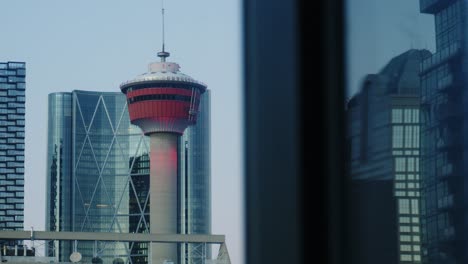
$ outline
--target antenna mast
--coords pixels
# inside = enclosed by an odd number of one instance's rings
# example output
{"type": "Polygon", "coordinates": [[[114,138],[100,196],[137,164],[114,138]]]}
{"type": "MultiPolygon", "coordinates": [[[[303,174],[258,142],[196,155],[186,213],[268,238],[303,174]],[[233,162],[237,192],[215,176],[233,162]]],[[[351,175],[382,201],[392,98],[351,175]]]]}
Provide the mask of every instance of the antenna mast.
{"type": "Polygon", "coordinates": [[[164,10],[164,0],[162,0],[162,50],[164,53],[165,49],[165,26],[164,21],[165,23],[164,10]]]}
{"type": "Polygon", "coordinates": [[[165,62],[167,57],[171,56],[170,55],[170,53],[165,51],[165,18],[164,0],[161,0],[162,22],[162,51],[157,54],[161,59],[162,62],[165,62]]]}

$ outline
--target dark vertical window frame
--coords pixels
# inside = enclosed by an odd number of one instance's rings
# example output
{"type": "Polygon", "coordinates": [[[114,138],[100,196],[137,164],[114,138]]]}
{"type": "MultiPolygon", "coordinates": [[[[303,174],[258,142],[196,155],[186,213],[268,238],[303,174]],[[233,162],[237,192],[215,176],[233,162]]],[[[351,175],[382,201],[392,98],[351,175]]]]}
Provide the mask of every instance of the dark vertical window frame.
{"type": "Polygon", "coordinates": [[[246,263],[298,263],[302,260],[301,233],[302,224],[300,214],[302,203],[300,196],[300,176],[301,172],[300,147],[300,121],[299,73],[298,26],[298,2],[277,0],[244,0],[244,76],[245,80],[244,95],[244,144],[246,212],[246,263]]]}
{"type": "MultiPolygon", "coordinates": [[[[318,12],[320,21],[318,26],[319,30],[320,47],[317,49],[320,55],[319,64],[323,70],[318,73],[321,85],[320,90],[321,95],[318,100],[321,104],[319,112],[323,118],[320,123],[322,127],[322,147],[320,151],[323,155],[320,186],[323,186],[322,199],[318,199],[323,202],[325,219],[323,219],[326,232],[324,241],[327,241],[327,248],[323,250],[328,254],[324,257],[331,264],[348,263],[349,259],[346,250],[350,248],[346,235],[347,231],[346,226],[349,207],[345,203],[348,192],[347,182],[349,178],[346,174],[345,163],[345,133],[346,129],[345,122],[345,93],[346,89],[345,70],[345,44],[346,34],[344,30],[345,15],[344,10],[345,4],[343,0],[324,0],[320,2],[318,12]]],[[[303,18],[307,17],[308,10],[301,7],[303,18]]],[[[302,89],[308,89],[303,84],[302,89]]],[[[310,130],[305,133],[310,134],[310,130]]],[[[303,71],[307,70],[303,67],[303,71]]]]}
{"type": "Polygon", "coordinates": [[[244,40],[244,135],[246,238],[246,263],[301,263],[307,260],[323,263],[342,263],[346,262],[345,241],[346,208],[344,204],[346,193],[344,157],[345,140],[344,109],[345,102],[344,55],[343,5],[342,0],[315,1],[311,8],[303,1],[257,0],[244,0],[244,40]],[[313,247],[307,249],[307,259],[305,254],[305,239],[316,242],[313,247]],[[304,219],[306,209],[313,213],[311,219],[304,219]],[[306,197],[305,193],[313,193],[313,197],[306,197]],[[307,130],[306,124],[311,124],[307,130]]]}

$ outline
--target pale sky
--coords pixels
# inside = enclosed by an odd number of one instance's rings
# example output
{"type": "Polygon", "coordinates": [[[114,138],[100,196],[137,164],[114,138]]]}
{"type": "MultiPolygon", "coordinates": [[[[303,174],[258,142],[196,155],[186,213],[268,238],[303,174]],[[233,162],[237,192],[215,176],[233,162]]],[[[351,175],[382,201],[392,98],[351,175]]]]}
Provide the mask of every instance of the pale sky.
{"type": "Polygon", "coordinates": [[[394,57],[412,48],[419,49],[427,49],[433,52],[435,51],[434,18],[432,15],[422,14],[419,11],[419,0],[347,0],[346,15],[347,43],[346,47],[347,57],[347,96],[350,97],[360,88],[363,77],[367,74],[377,73],[394,57]]]}
{"type": "MultiPolygon", "coordinates": [[[[45,230],[45,198],[47,123],[47,95],[53,92],[69,92],[73,90],[119,91],[119,84],[146,71],[148,63],[158,60],[156,54],[161,48],[161,0],[82,0],[78,1],[64,0],[17,0],[13,1],[0,1],[1,22],[0,61],[26,61],[26,132],[25,193],[25,229],[45,230]]],[[[179,63],[183,72],[207,84],[212,94],[212,233],[225,235],[232,263],[243,263],[243,185],[242,136],[242,105],[241,0],[166,0],[166,50],[172,53],[168,60],[179,63]]]]}

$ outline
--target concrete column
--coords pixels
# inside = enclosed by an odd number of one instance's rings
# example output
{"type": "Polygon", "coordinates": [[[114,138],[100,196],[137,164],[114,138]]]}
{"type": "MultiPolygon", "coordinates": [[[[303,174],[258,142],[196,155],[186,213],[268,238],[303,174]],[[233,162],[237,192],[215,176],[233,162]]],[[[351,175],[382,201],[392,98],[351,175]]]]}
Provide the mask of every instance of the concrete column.
{"type": "MultiPolygon", "coordinates": [[[[164,234],[177,234],[177,187],[178,165],[178,150],[177,146],[179,134],[171,133],[155,133],[150,135],[150,232],[164,234]]],[[[177,244],[172,244],[152,243],[151,250],[152,264],[162,264],[166,260],[177,263],[177,244]]]]}

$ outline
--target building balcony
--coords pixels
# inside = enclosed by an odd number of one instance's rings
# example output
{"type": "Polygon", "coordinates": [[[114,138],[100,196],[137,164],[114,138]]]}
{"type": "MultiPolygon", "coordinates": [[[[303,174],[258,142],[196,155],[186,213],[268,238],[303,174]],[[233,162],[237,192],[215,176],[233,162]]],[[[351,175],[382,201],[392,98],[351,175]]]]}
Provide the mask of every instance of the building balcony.
{"type": "Polygon", "coordinates": [[[453,2],[455,1],[453,0],[420,0],[420,11],[421,13],[432,14],[436,13],[436,12],[453,2]]]}
{"type": "Polygon", "coordinates": [[[460,42],[455,42],[450,45],[429,57],[423,60],[420,65],[420,73],[423,74],[444,62],[454,57],[457,55],[461,47],[460,42]]]}
{"type": "Polygon", "coordinates": [[[448,75],[444,77],[437,80],[437,85],[436,87],[438,92],[441,93],[448,94],[452,94],[458,92],[460,92],[459,85],[457,85],[454,81],[453,75],[448,75]]]}
{"type": "Polygon", "coordinates": [[[436,169],[438,178],[445,178],[449,177],[454,174],[454,166],[451,164],[446,164],[442,166],[441,166],[436,169]]]}
{"type": "MultiPolygon", "coordinates": [[[[462,147],[462,145],[458,142],[460,142],[459,138],[455,137],[447,137],[445,140],[439,139],[437,143],[436,144],[437,150],[442,151],[448,151],[452,152],[455,151],[459,151],[462,147]]],[[[446,172],[438,176],[442,176],[442,175],[446,177],[453,175],[452,173],[446,172]]]]}
{"type": "Polygon", "coordinates": [[[449,227],[445,227],[438,230],[439,234],[440,242],[444,243],[443,247],[444,246],[449,246],[445,243],[451,243],[455,242],[456,238],[455,234],[455,230],[453,226],[447,226],[449,227]]]}
{"type": "Polygon", "coordinates": [[[441,104],[435,109],[434,114],[435,118],[439,121],[448,121],[460,118],[462,115],[462,111],[459,106],[455,104],[451,104],[445,103],[447,104],[441,104]]]}
{"type": "Polygon", "coordinates": [[[439,199],[438,198],[437,206],[438,204],[438,209],[452,209],[454,205],[454,202],[453,195],[447,195],[449,196],[445,196],[439,199]]]}

